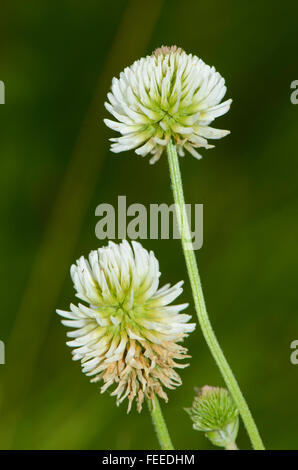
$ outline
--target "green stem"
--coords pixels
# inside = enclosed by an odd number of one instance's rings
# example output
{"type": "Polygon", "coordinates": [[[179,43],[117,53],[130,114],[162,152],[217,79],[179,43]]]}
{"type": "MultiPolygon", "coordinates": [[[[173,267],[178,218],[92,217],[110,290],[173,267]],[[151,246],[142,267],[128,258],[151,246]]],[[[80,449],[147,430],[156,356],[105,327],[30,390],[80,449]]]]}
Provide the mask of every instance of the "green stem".
{"type": "Polygon", "coordinates": [[[153,400],[147,400],[152,419],[152,422],[155,429],[160,446],[162,450],[174,450],[174,448],[163,416],[158,399],[154,394],[153,400]]]}
{"type": "Polygon", "coordinates": [[[248,406],[231,369],[225,357],[216,337],[208,316],[203,293],[198,269],[194,252],[192,245],[189,226],[186,213],[183,191],[181,176],[176,148],[171,140],[167,147],[168,158],[174,199],[176,206],[178,222],[180,230],[183,249],[197,314],[200,325],[207,344],[217,364],[229,390],[238,408],[252,443],[255,450],[263,450],[264,448],[262,441],[255,423],[248,406]]]}
{"type": "Polygon", "coordinates": [[[235,442],[233,441],[232,441],[226,446],[226,450],[239,450],[235,442]]]}

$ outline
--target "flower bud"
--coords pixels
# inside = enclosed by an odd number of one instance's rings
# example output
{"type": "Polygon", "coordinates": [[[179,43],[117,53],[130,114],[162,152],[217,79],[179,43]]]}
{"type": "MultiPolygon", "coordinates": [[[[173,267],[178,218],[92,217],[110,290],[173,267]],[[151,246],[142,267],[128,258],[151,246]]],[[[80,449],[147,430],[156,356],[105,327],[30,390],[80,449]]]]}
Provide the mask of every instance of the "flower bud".
{"type": "Polygon", "coordinates": [[[190,415],[193,425],[193,429],[200,431],[205,432],[206,437],[216,446],[228,448],[235,448],[235,441],[237,436],[239,424],[238,410],[230,394],[226,389],[217,387],[205,386],[198,390],[193,402],[192,407],[184,410],[190,415]]]}

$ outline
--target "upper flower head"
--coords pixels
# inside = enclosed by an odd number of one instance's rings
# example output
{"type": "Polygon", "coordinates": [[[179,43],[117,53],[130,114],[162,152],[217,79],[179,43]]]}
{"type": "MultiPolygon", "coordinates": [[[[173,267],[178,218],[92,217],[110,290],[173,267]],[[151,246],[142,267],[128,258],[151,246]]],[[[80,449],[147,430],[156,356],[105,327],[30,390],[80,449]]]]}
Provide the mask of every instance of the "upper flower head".
{"type": "Polygon", "coordinates": [[[158,290],[160,272],[158,262],[153,253],[146,250],[137,242],[132,242],[132,248],[125,239],[119,246],[109,241],[109,246],[90,252],[89,261],[82,257],[71,268],[71,274],[78,297],[89,304],[70,305],[71,312],[56,311],[68,320],[61,321],[64,325],[75,329],[67,335],[74,339],[68,342],[69,346],[74,347],[73,360],[81,360],[83,372],[93,377],[92,382],[103,380],[102,392],[112,385],[117,386],[111,395],[117,395],[117,405],[128,396],[129,410],[135,397],[140,411],[145,396],[151,400],[154,393],[167,400],[163,387],[174,388],[182,382],[174,368],[187,366],[174,361],[187,357],[187,350],[178,344],[196,325],[187,323],[191,316],[178,313],[187,307],[187,304],[168,306],[182,291],[182,281],[172,287],[166,285],[158,290]]]}
{"type": "Polygon", "coordinates": [[[217,71],[197,57],[186,53],[176,46],[168,47],[162,46],[151,55],[136,61],[131,66],[124,69],[119,78],[113,78],[112,85],[112,90],[108,95],[109,102],[105,103],[106,109],[115,117],[116,121],[105,119],[106,125],[122,134],[122,137],[112,138],[111,150],[116,153],[135,148],[137,154],[144,156],[149,153],[154,154],[149,163],[153,163],[159,159],[170,138],[174,139],[180,156],[184,156],[184,148],[197,158],[202,158],[195,149],[200,147],[209,148],[214,147],[208,144],[207,138],[218,139],[227,135],[229,131],[211,128],[209,124],[217,117],[226,113],[230,109],[231,100],[220,103],[226,92],[225,81],[217,71]]]}

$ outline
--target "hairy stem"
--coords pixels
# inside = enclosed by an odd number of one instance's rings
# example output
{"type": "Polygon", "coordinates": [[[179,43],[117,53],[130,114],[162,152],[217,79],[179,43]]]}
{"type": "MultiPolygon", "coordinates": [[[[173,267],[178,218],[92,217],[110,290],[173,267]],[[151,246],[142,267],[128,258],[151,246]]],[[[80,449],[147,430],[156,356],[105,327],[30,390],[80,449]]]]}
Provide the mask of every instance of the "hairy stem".
{"type": "Polygon", "coordinates": [[[180,230],[183,249],[194,300],[196,310],[200,326],[208,346],[214,359],[218,366],[228,388],[238,408],[254,449],[259,450],[263,450],[264,446],[253,418],[235,377],[225,357],[214,332],[208,316],[196,260],[192,245],[189,226],[186,213],[182,183],[176,146],[171,140],[167,147],[168,159],[174,199],[176,206],[178,222],[180,230]]]}
{"type": "Polygon", "coordinates": [[[232,441],[226,446],[226,450],[239,450],[235,442],[233,441],[232,441]]]}
{"type": "Polygon", "coordinates": [[[158,399],[155,394],[152,400],[147,400],[148,405],[151,415],[153,425],[155,429],[160,446],[162,450],[174,450],[174,448],[163,416],[158,399]]]}

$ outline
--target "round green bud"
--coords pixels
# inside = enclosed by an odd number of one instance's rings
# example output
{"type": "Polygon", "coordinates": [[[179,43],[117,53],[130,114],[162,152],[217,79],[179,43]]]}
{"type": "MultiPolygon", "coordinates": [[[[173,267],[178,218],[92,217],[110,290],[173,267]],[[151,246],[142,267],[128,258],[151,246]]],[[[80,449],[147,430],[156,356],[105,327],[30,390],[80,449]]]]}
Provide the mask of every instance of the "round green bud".
{"type": "Polygon", "coordinates": [[[239,425],[238,410],[230,394],[226,389],[218,387],[205,386],[198,390],[193,402],[192,407],[184,410],[190,415],[193,425],[193,429],[200,431],[205,432],[206,437],[215,445],[228,448],[236,439],[239,425]]]}

